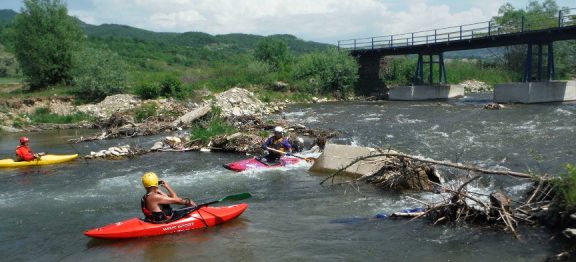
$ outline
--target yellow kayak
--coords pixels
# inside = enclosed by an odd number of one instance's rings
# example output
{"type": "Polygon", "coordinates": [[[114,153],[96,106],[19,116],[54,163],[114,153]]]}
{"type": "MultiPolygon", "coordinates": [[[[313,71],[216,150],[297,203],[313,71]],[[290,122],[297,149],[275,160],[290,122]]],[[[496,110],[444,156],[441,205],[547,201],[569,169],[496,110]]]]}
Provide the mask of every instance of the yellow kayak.
{"type": "Polygon", "coordinates": [[[17,162],[12,159],[4,159],[0,160],[0,168],[13,167],[32,166],[43,165],[47,165],[60,163],[74,160],[74,159],[78,158],[78,154],[68,155],[52,155],[48,154],[41,157],[40,159],[28,161],[21,161],[17,162]]]}

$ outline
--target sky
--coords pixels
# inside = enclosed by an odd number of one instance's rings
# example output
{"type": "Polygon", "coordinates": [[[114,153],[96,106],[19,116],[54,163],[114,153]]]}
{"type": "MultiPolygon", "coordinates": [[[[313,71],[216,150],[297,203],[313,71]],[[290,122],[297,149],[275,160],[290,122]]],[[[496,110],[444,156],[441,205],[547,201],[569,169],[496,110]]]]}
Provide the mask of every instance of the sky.
{"type": "MultiPolygon", "coordinates": [[[[87,23],[95,25],[106,24],[121,24],[157,32],[204,32],[214,35],[218,34],[239,33],[262,35],[283,34],[291,34],[303,40],[334,44],[339,40],[406,33],[487,21],[498,12],[498,8],[507,2],[518,8],[524,8],[529,0],[340,0],[67,0],[63,0],[67,5],[69,14],[78,18],[87,23]]],[[[0,0],[0,9],[10,9],[19,12],[23,5],[21,0],[0,0]]],[[[576,0],[555,0],[559,5],[576,8],[576,0]]]]}

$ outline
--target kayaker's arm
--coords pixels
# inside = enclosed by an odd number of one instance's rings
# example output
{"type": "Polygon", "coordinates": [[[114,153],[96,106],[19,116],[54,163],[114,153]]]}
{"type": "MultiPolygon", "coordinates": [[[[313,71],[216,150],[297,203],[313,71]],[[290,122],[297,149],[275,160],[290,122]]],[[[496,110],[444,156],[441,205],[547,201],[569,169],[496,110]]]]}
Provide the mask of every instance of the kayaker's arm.
{"type": "Polygon", "coordinates": [[[168,192],[168,196],[163,196],[163,200],[158,203],[165,204],[179,204],[189,206],[197,206],[194,202],[187,198],[182,198],[178,197],[176,193],[168,183],[169,182],[162,181],[159,185],[164,187],[168,192]],[[164,201],[168,201],[166,203],[162,202],[164,201]]]}
{"type": "Polygon", "coordinates": [[[161,181],[159,184],[159,185],[164,187],[168,192],[168,196],[171,197],[176,198],[178,197],[176,193],[166,181],[161,181]]]}

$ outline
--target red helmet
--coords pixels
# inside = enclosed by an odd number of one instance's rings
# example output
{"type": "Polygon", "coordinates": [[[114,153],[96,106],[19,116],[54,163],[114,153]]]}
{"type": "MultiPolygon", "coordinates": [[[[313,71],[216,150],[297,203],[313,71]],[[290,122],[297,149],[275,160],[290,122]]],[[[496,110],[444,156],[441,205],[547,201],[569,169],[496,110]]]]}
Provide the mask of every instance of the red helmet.
{"type": "Polygon", "coordinates": [[[24,143],[29,142],[29,138],[27,137],[21,137],[19,140],[21,144],[24,143]]]}

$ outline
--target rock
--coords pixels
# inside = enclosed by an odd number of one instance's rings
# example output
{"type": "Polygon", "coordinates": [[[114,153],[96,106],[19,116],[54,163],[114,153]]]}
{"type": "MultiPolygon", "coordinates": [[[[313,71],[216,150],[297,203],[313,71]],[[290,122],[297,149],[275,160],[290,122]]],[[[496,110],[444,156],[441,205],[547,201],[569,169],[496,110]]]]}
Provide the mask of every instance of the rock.
{"type": "Polygon", "coordinates": [[[459,84],[460,85],[464,87],[466,93],[467,92],[475,93],[478,92],[487,92],[492,91],[492,87],[487,84],[484,82],[472,79],[473,80],[467,80],[459,84]]]}
{"type": "Polygon", "coordinates": [[[17,128],[6,126],[0,125],[0,130],[5,132],[12,133],[22,132],[22,130],[17,128]]]}
{"type": "Polygon", "coordinates": [[[495,207],[502,208],[505,210],[510,210],[510,206],[512,201],[510,197],[509,196],[502,192],[492,192],[489,197],[491,205],[495,207]]]}
{"type": "Polygon", "coordinates": [[[319,98],[315,97],[312,97],[312,102],[314,103],[318,103],[319,102],[319,98]]]}
{"type": "Polygon", "coordinates": [[[502,108],[503,108],[503,106],[497,103],[489,103],[484,106],[484,109],[494,110],[498,110],[502,108]]]}
{"type": "Polygon", "coordinates": [[[569,239],[573,239],[572,238],[576,237],[576,229],[572,228],[567,228],[562,232],[565,237],[569,239]]]}
{"type": "Polygon", "coordinates": [[[242,116],[243,114],[240,108],[238,107],[234,107],[232,110],[232,116],[239,117],[237,116],[242,116]]]}
{"type": "Polygon", "coordinates": [[[226,137],[226,140],[231,141],[229,140],[233,140],[233,139],[241,136],[243,134],[240,132],[236,132],[238,133],[235,133],[231,135],[226,137]]]}
{"type": "Polygon", "coordinates": [[[152,146],[150,150],[153,150],[151,151],[162,149],[164,147],[164,143],[160,141],[158,142],[157,142],[152,146]]]}

